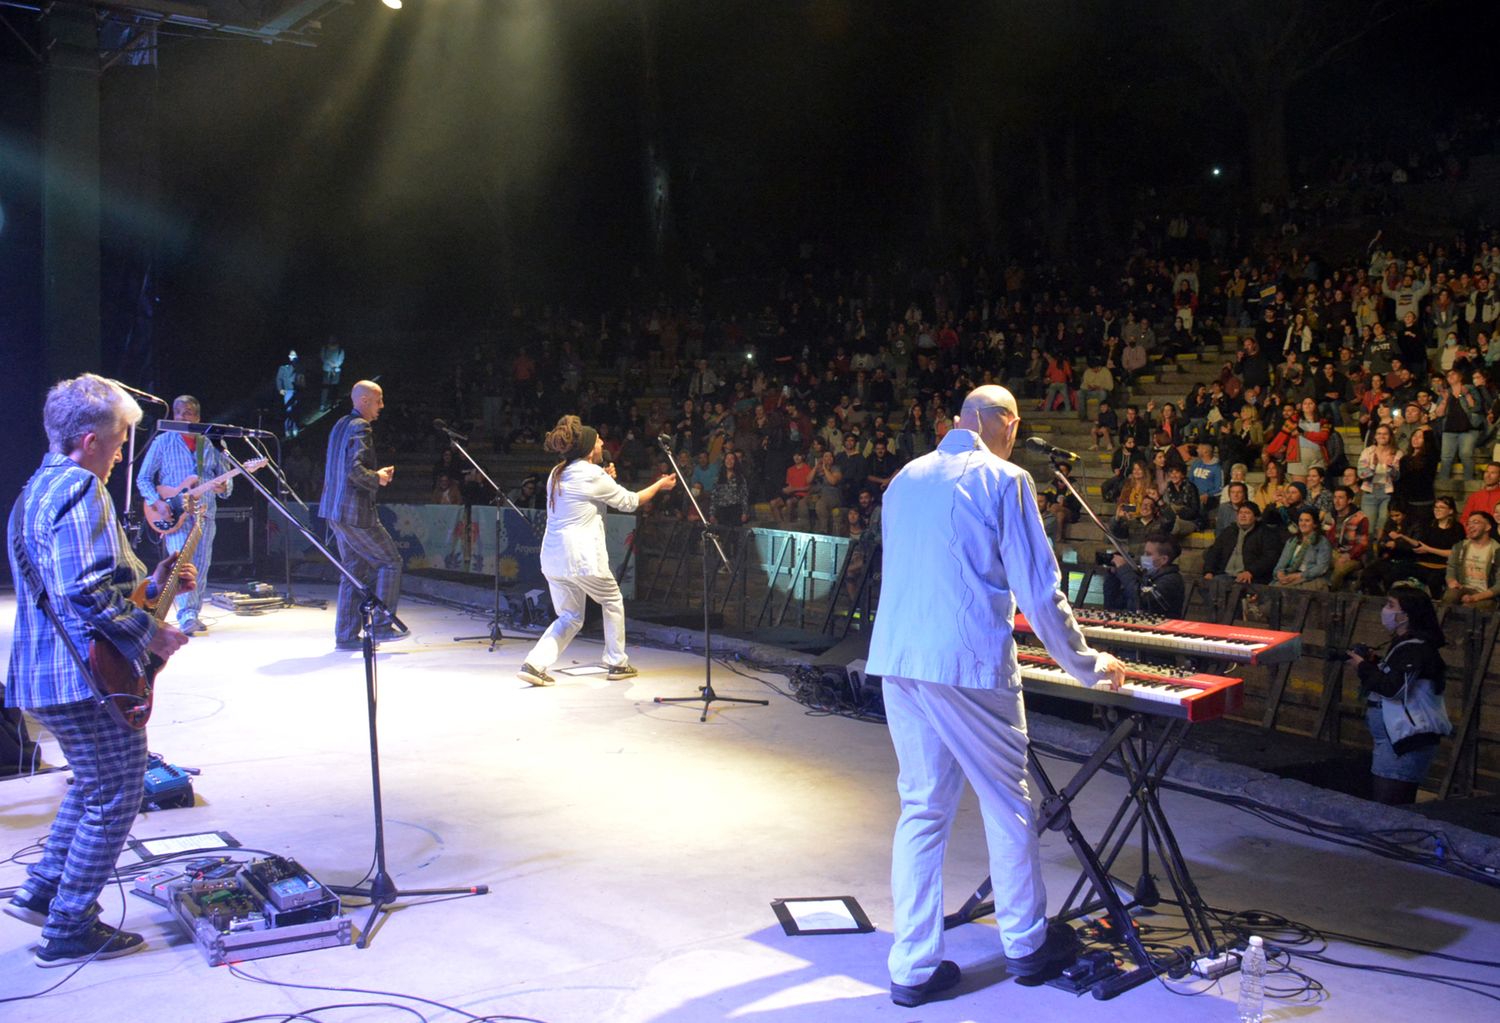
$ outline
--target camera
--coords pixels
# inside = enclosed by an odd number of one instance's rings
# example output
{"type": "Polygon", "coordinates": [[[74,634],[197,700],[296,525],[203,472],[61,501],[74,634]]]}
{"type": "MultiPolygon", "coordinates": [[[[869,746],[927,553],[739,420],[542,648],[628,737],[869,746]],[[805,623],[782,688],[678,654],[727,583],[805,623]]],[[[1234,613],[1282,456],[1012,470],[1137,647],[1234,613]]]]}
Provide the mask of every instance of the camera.
{"type": "Polygon", "coordinates": [[[1105,567],[1111,567],[1115,556],[1113,551],[1106,549],[1102,549],[1095,552],[1094,561],[1096,566],[1105,567]]]}

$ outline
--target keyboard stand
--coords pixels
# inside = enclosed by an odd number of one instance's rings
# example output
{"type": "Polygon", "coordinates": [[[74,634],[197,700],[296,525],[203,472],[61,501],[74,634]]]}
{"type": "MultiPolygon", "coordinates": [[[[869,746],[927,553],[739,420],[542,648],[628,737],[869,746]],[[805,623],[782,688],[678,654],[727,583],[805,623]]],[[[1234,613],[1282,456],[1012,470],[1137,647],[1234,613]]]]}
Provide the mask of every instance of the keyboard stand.
{"type": "MultiPolygon", "coordinates": [[[[1035,826],[1039,834],[1046,830],[1062,831],[1083,870],[1054,919],[1068,921],[1102,913],[1113,942],[1124,946],[1134,968],[1094,973],[1083,984],[1063,978],[1048,982],[1079,994],[1085,989],[1103,1001],[1163,974],[1185,976],[1195,959],[1219,955],[1208,909],[1198,892],[1158,797],[1159,785],[1190,727],[1187,721],[1128,714],[1106,707],[1102,712],[1114,728],[1060,791],[1055,787],[1034,749],[1027,749],[1032,775],[1044,796],[1035,826]],[[1150,870],[1153,851],[1184,917],[1194,947],[1154,957],[1144,947],[1131,916],[1131,909],[1155,907],[1162,900],[1150,870]],[[1111,759],[1116,760],[1129,788],[1097,845],[1089,844],[1071,816],[1072,801],[1111,759]],[[1133,833],[1140,830],[1141,874],[1133,886],[1111,879],[1110,870],[1133,833]],[[1122,900],[1120,888],[1130,889],[1130,901],[1122,900]],[[1092,897],[1078,901],[1087,887],[1092,897]]],[[[987,877],[959,910],[945,917],[945,928],[968,923],[993,913],[991,879],[987,877]]]]}

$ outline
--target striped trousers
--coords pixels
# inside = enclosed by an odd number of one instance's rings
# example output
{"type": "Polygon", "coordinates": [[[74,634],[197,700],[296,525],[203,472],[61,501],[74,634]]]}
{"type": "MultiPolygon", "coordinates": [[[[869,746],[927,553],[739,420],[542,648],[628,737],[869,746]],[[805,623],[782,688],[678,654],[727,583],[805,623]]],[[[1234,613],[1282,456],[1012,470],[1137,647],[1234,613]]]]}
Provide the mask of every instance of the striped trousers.
{"type": "MultiPolygon", "coordinates": [[[[399,600],[402,565],[399,551],[386,529],[378,521],[368,528],[329,520],[328,524],[334,534],[343,565],[366,586],[373,588],[375,594],[394,615],[399,600]]],[[[362,598],[360,593],[341,575],[338,594],[335,629],[335,641],[352,642],[359,639],[361,620],[359,610],[362,598]]]]}
{"type": "Polygon", "coordinates": [[[47,940],[72,938],[85,932],[93,923],[95,903],[109,879],[143,799],[147,749],[147,733],[117,724],[104,709],[89,701],[29,710],[58,740],[73,777],[47,837],[41,859],[29,868],[25,887],[33,896],[51,896],[50,910],[41,935],[47,940]]]}

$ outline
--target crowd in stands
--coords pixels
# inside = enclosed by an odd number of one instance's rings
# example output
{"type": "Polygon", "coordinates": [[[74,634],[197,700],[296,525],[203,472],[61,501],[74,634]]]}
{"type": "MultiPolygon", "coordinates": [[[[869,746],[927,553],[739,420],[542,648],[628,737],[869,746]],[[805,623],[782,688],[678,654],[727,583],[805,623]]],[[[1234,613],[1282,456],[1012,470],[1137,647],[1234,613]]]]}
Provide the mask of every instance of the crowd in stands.
{"type": "MultiPolygon", "coordinates": [[[[784,276],[770,302],[713,304],[704,285],[681,304],[660,300],[593,319],[558,309],[516,310],[505,328],[458,359],[440,394],[428,402],[393,402],[382,428],[396,445],[431,443],[430,418],[443,415],[501,451],[528,446],[563,411],[596,425],[622,482],[633,484],[669,470],[657,438],[667,438],[688,484],[649,512],[693,518],[690,491],[712,521],[875,537],[881,496],[899,467],[940,443],[968,389],[986,382],[1006,385],[1033,410],[1063,410],[1083,420],[1095,447],[1111,452],[1102,496],[1114,505],[1112,529],[1139,555],[1147,544],[1212,531],[1202,572],[1259,583],[1381,592],[1394,581],[1419,578],[1437,598],[1493,607],[1497,593],[1494,518],[1499,493],[1500,345],[1500,237],[1481,231],[1405,252],[1376,236],[1359,262],[1333,266],[1295,247],[1218,263],[1172,246],[1173,232],[1143,244],[1119,267],[988,266],[964,259],[942,270],[893,263],[882,272],[809,270],[784,276]],[[1189,353],[1222,361],[1211,380],[1186,388],[1181,403],[1138,397],[1137,379],[1189,353]],[[1238,353],[1222,360],[1224,333],[1241,337],[1238,353]],[[1482,477],[1482,489],[1462,494],[1461,479],[1482,477]],[[1357,455],[1345,451],[1346,432],[1363,440],[1357,455]]],[[[447,452],[433,471],[433,500],[463,504],[485,499],[482,484],[447,452]]],[[[1039,494],[1044,522],[1060,544],[1081,510],[1071,494],[1039,494]]],[[[525,508],[542,504],[537,479],[528,479],[509,495],[525,508]]]]}

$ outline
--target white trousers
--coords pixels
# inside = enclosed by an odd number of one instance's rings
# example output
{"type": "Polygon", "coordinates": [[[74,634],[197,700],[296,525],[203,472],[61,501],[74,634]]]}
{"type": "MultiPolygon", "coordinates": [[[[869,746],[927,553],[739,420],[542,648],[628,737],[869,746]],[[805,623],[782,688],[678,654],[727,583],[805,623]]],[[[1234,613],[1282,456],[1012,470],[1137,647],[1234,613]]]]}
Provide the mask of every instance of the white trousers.
{"type": "Polygon", "coordinates": [[[544,671],[556,663],[583,625],[587,598],[591,597],[602,606],[606,665],[619,666],[627,664],[625,649],[625,622],[622,595],[614,576],[577,576],[555,577],[548,576],[548,584],[556,617],[526,656],[526,663],[544,671]]]}
{"type": "Polygon", "coordinates": [[[886,676],[883,685],[886,720],[899,763],[898,791],[902,808],[893,843],[892,876],[894,944],[888,960],[892,982],[909,986],[926,982],[943,959],[943,863],[946,844],[967,776],[979,799],[985,829],[998,927],[1006,956],[1021,957],[1041,947],[1046,931],[1046,896],[1041,875],[1039,845],[1028,788],[1027,731],[1020,691],[975,689],[886,676]]]}

